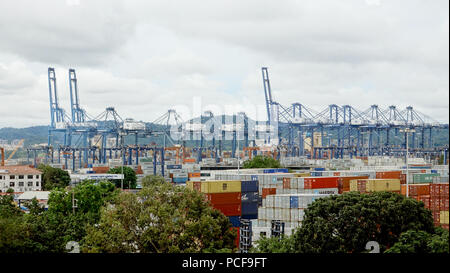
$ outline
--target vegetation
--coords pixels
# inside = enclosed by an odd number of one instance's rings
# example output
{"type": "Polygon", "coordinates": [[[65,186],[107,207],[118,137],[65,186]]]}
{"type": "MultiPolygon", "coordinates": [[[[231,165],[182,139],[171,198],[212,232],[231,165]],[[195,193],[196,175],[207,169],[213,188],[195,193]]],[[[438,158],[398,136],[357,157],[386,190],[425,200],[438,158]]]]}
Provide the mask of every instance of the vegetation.
{"type": "Polygon", "coordinates": [[[406,232],[402,233],[397,243],[396,243],[389,249],[384,252],[387,253],[449,253],[449,231],[441,228],[436,228],[434,234],[428,233],[424,231],[418,230],[410,230],[406,232]]]}
{"type": "Polygon", "coordinates": [[[251,249],[251,252],[260,253],[294,253],[294,244],[293,237],[291,236],[284,236],[280,237],[263,237],[257,242],[257,246],[251,249]]]}
{"type": "Polygon", "coordinates": [[[383,192],[368,194],[362,194],[354,192],[318,199],[305,210],[305,217],[301,227],[297,229],[293,235],[280,238],[262,238],[254,251],[271,253],[284,252],[307,253],[358,253],[367,252],[366,247],[367,242],[374,241],[379,243],[381,252],[394,253],[422,252],[426,253],[435,252],[448,252],[448,231],[440,229],[435,229],[430,211],[424,208],[423,203],[395,193],[383,192]]]}
{"type": "Polygon", "coordinates": [[[0,252],[4,253],[11,252],[17,253],[64,252],[67,242],[74,241],[82,243],[85,235],[87,225],[97,223],[100,217],[100,208],[115,197],[118,193],[114,185],[109,182],[105,182],[85,181],[76,187],[68,190],[59,188],[54,189],[51,193],[48,202],[49,210],[45,210],[34,200],[26,205],[31,213],[25,214],[12,202],[12,195],[0,196],[0,252]],[[78,200],[75,211],[72,206],[72,196],[78,200]]]}
{"type": "Polygon", "coordinates": [[[165,178],[159,175],[146,175],[142,180],[142,187],[149,187],[160,184],[165,183],[166,183],[165,178]]]}
{"type": "Polygon", "coordinates": [[[66,171],[58,168],[54,168],[48,165],[40,164],[37,169],[41,170],[43,172],[42,175],[42,190],[46,191],[50,191],[57,188],[64,188],[68,186],[71,180],[69,173],[66,171]]]}
{"type": "MultiPolygon", "coordinates": [[[[121,167],[118,167],[110,169],[109,169],[107,173],[112,174],[122,174],[122,171],[124,175],[123,186],[124,189],[135,189],[137,184],[137,177],[135,172],[132,168],[125,166],[121,167]]],[[[121,188],[122,184],[121,186],[122,181],[120,180],[111,180],[111,182],[115,184],[117,188],[121,188]]]]}
{"type": "Polygon", "coordinates": [[[271,157],[258,155],[254,157],[250,160],[245,161],[243,165],[243,168],[282,168],[281,164],[276,160],[271,157]]]}
{"type": "Polygon", "coordinates": [[[113,253],[128,252],[151,253],[164,253],[185,252],[189,253],[202,252],[230,252],[234,247],[235,234],[230,230],[231,225],[228,219],[220,212],[211,208],[200,193],[183,187],[179,187],[166,183],[155,183],[147,186],[136,195],[129,193],[121,193],[111,205],[102,208],[100,222],[96,225],[90,225],[83,246],[83,252],[106,252],[113,253]]]}

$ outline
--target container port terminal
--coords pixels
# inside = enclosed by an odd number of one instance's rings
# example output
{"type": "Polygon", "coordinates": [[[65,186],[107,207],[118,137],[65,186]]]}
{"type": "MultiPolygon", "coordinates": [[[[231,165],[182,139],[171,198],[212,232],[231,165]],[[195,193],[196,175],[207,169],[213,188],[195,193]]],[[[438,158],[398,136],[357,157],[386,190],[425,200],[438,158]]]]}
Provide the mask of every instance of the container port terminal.
{"type": "MultiPolygon", "coordinates": [[[[247,252],[263,236],[291,235],[302,224],[305,209],[316,199],[352,191],[363,193],[382,191],[395,192],[423,202],[432,212],[435,225],[448,229],[448,145],[438,146],[434,144],[434,135],[438,132],[448,132],[448,124],[441,124],[410,106],[402,110],[393,105],[383,108],[372,104],[367,110],[361,111],[349,105],[329,105],[323,111],[317,112],[297,102],[285,107],[274,100],[267,68],[263,66],[261,92],[264,97],[267,114],[267,121],[253,121],[243,111],[230,116],[216,116],[210,111],[204,112],[200,117],[184,120],[175,110],[169,109],[165,114],[151,122],[136,121],[132,119],[122,119],[113,107],[107,107],[104,112],[96,116],[89,115],[79,102],[80,98],[75,69],[68,69],[71,111],[66,112],[60,105],[54,68],[48,68],[50,119],[47,145],[26,146],[27,158],[12,159],[9,155],[5,165],[4,153],[2,149],[2,173],[14,172],[13,165],[29,165],[32,169],[41,164],[68,170],[73,186],[85,179],[119,178],[106,173],[109,169],[124,166],[131,167],[137,175],[137,192],[142,188],[142,179],[148,175],[161,175],[166,182],[196,190],[203,193],[212,206],[228,217],[237,235],[235,243],[240,252],[247,252]],[[260,155],[270,157],[280,162],[282,168],[242,169],[243,162],[260,155]],[[207,135],[214,131],[213,137],[207,140],[207,135]],[[58,144],[57,138],[64,142],[58,144]]],[[[14,190],[20,193],[30,190],[25,186],[14,190]]],[[[30,179],[34,192],[39,184],[30,179]]]]}
{"type": "Polygon", "coordinates": [[[216,116],[210,111],[206,111],[199,117],[185,121],[175,110],[171,109],[152,122],[145,122],[128,119],[123,120],[113,107],[107,107],[104,112],[96,116],[89,115],[81,105],[75,69],[69,69],[70,112],[66,112],[60,105],[54,68],[48,68],[50,119],[47,145],[26,148],[28,159],[36,166],[40,162],[54,164],[63,164],[65,169],[75,169],[92,164],[106,164],[109,159],[120,159],[123,165],[139,165],[139,159],[150,155],[159,160],[154,162],[164,167],[165,153],[172,153],[180,163],[189,158],[199,164],[205,159],[213,159],[218,164],[226,158],[237,159],[244,159],[260,153],[269,154],[278,160],[284,157],[305,157],[309,159],[336,159],[378,156],[405,157],[408,142],[408,152],[415,157],[421,157],[429,159],[444,155],[444,162],[448,162],[448,144],[444,146],[434,146],[433,137],[437,131],[448,132],[448,124],[442,124],[409,106],[404,109],[398,109],[394,104],[384,108],[374,105],[363,111],[356,109],[352,106],[331,104],[319,113],[296,101],[289,106],[284,106],[274,100],[267,67],[262,67],[262,85],[267,113],[267,121],[253,121],[243,112],[236,113],[232,117],[216,116]],[[64,143],[56,144],[54,140],[56,134],[62,136],[64,143]],[[206,141],[204,136],[214,130],[211,140],[206,141]],[[135,140],[130,143],[124,143],[127,137],[135,140]],[[207,123],[220,125],[206,128],[207,123]],[[153,140],[157,138],[161,140],[158,146],[153,140]],[[238,141],[242,151],[237,152],[238,141]],[[225,134],[230,136],[227,140],[225,134]],[[178,139],[174,140],[174,134],[178,139]]]}

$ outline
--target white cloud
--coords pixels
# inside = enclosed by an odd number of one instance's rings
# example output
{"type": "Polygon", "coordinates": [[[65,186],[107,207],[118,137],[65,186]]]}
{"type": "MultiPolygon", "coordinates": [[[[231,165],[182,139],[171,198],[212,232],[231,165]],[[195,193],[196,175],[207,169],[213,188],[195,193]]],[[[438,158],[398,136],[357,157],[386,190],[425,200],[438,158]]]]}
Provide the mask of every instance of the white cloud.
{"type": "Polygon", "coordinates": [[[368,109],[372,103],[384,108],[392,104],[402,108],[411,105],[416,109],[440,121],[448,123],[449,80],[448,75],[449,28],[448,1],[435,1],[428,3],[417,1],[301,1],[177,1],[173,0],[141,1],[33,1],[20,0],[12,2],[1,1],[0,7],[0,94],[3,107],[0,107],[0,127],[45,124],[49,123],[47,68],[53,65],[56,69],[61,105],[69,111],[68,68],[76,68],[82,105],[93,117],[113,105],[123,118],[131,117],[138,120],[153,121],[175,105],[192,106],[193,97],[201,97],[203,106],[212,105],[224,109],[225,105],[242,105],[239,109],[252,112],[250,105],[265,105],[260,67],[268,66],[275,100],[287,105],[297,101],[320,112],[333,102],[339,105],[349,104],[361,110],[368,109]]]}

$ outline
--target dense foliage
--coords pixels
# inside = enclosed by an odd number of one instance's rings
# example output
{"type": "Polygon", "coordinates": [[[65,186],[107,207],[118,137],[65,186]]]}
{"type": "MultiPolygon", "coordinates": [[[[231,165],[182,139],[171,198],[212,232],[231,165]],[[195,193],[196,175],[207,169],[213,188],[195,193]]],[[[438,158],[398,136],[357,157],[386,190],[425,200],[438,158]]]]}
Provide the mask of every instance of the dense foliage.
{"type": "Polygon", "coordinates": [[[124,193],[120,194],[112,204],[102,208],[100,222],[96,225],[90,225],[83,246],[83,252],[98,252],[119,253],[123,252],[160,253],[186,252],[190,253],[201,252],[216,252],[231,251],[234,247],[235,234],[230,230],[231,225],[228,219],[220,212],[211,208],[200,193],[191,190],[166,183],[156,183],[145,187],[138,194],[124,193]]]}
{"type": "Polygon", "coordinates": [[[146,175],[142,180],[142,187],[149,187],[154,185],[161,184],[166,182],[164,178],[165,177],[163,177],[159,175],[146,175]]]}
{"type": "Polygon", "coordinates": [[[294,244],[297,252],[308,253],[335,253],[342,252],[346,253],[365,252],[366,243],[370,241],[379,242],[381,252],[394,245],[398,240],[401,234],[409,230],[420,230],[430,233],[434,231],[433,219],[430,211],[424,208],[423,203],[395,193],[385,192],[377,192],[369,194],[362,194],[355,192],[341,194],[315,200],[305,211],[305,217],[301,227],[294,235],[294,244]]]}
{"type": "Polygon", "coordinates": [[[68,186],[71,180],[69,173],[66,171],[58,168],[54,168],[48,165],[40,164],[37,169],[43,172],[42,175],[42,190],[46,191],[50,191],[57,188],[64,188],[68,186]]]}
{"type": "Polygon", "coordinates": [[[423,203],[395,193],[381,192],[366,194],[352,192],[315,200],[305,211],[305,217],[301,227],[297,229],[293,235],[280,238],[261,238],[253,251],[267,253],[356,253],[367,252],[366,247],[367,242],[372,241],[378,242],[381,252],[392,253],[449,253],[449,244],[448,231],[434,227],[431,212],[424,208],[423,203]]]}
{"type": "Polygon", "coordinates": [[[449,253],[449,231],[442,228],[437,228],[433,234],[424,231],[418,230],[410,230],[406,232],[402,233],[397,243],[396,243],[389,249],[384,252],[387,253],[449,253]]]}
{"type": "Polygon", "coordinates": [[[29,213],[26,214],[19,210],[16,205],[12,202],[12,195],[0,196],[0,252],[3,253],[11,252],[15,253],[58,252],[66,252],[65,245],[70,241],[74,241],[82,243],[83,239],[86,234],[86,228],[88,224],[95,224],[100,219],[100,208],[113,198],[118,193],[113,184],[106,182],[85,181],[76,187],[68,190],[59,188],[52,191],[49,198],[48,204],[49,208],[45,210],[34,200],[25,206],[29,209],[29,213]],[[73,209],[72,204],[72,197],[77,200],[77,208],[73,209]]]}
{"type": "MultiPolygon", "coordinates": [[[[107,173],[112,174],[124,174],[123,185],[123,189],[135,189],[137,184],[137,177],[135,172],[132,168],[125,166],[121,167],[118,167],[109,169],[107,173]]],[[[120,180],[111,180],[111,182],[115,184],[117,188],[121,188],[122,186],[122,181],[120,180]]]]}
{"type": "Polygon", "coordinates": [[[282,167],[280,163],[276,160],[271,157],[258,155],[254,157],[250,160],[245,161],[243,165],[243,168],[280,168],[282,167]]]}

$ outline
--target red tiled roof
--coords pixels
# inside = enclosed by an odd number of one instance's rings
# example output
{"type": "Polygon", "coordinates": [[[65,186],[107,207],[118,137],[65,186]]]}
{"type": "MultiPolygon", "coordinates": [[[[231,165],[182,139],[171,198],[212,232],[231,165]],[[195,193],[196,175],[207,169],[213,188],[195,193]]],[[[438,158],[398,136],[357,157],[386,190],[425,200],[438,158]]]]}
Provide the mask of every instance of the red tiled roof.
{"type": "Polygon", "coordinates": [[[31,167],[27,165],[12,165],[10,166],[0,166],[0,174],[6,174],[1,171],[2,170],[6,170],[8,175],[39,175],[43,173],[41,171],[31,167]]]}

